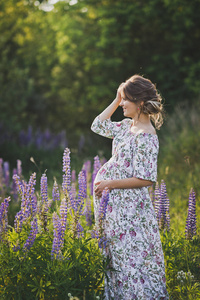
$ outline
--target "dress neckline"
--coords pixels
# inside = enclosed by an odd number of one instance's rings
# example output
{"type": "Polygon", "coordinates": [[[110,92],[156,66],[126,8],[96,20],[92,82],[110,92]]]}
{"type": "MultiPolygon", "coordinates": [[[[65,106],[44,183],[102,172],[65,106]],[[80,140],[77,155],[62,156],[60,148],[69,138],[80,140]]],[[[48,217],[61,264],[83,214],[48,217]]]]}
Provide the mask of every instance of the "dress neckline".
{"type": "Polygon", "coordinates": [[[143,136],[148,135],[154,136],[158,138],[158,135],[156,134],[145,132],[141,132],[137,133],[139,132],[133,132],[131,129],[132,125],[132,121],[130,118],[130,129],[129,129],[132,134],[135,135],[145,135],[143,136]]]}

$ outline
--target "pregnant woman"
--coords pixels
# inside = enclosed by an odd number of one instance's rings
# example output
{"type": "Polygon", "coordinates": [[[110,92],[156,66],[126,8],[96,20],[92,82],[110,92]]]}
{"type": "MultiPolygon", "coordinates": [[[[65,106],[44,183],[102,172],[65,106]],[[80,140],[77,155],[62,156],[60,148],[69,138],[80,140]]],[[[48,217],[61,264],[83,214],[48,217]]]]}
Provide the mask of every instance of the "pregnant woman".
{"type": "Polygon", "coordinates": [[[96,176],[94,190],[94,205],[95,219],[98,220],[98,210],[99,202],[102,192],[106,187],[110,191],[106,217],[104,223],[104,232],[107,243],[105,252],[111,260],[111,266],[115,271],[108,271],[108,279],[105,279],[105,300],[129,300],[136,299],[147,300],[169,299],[165,282],[165,270],[163,254],[157,222],[153,206],[149,195],[148,188],[157,180],[157,159],[159,147],[158,139],[152,120],[157,130],[162,124],[162,109],[161,98],[155,86],[150,80],[138,75],[134,75],[124,83],[119,86],[116,97],[112,103],[98,116],[94,119],[91,129],[96,133],[109,138],[113,139],[112,157],[107,163],[103,165],[96,176]],[[122,107],[125,118],[120,122],[112,122],[110,118],[119,105],[122,107]]]}

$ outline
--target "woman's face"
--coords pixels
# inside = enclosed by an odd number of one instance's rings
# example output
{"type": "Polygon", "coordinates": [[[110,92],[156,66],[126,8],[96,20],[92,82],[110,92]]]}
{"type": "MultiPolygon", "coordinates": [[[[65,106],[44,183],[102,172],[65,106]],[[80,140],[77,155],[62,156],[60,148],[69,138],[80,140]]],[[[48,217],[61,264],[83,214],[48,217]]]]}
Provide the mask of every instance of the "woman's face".
{"type": "Polygon", "coordinates": [[[126,99],[124,94],[125,93],[121,92],[121,101],[119,105],[120,106],[122,107],[125,118],[126,117],[134,118],[134,117],[138,116],[138,111],[139,113],[138,106],[138,105],[133,102],[130,101],[126,99]]]}

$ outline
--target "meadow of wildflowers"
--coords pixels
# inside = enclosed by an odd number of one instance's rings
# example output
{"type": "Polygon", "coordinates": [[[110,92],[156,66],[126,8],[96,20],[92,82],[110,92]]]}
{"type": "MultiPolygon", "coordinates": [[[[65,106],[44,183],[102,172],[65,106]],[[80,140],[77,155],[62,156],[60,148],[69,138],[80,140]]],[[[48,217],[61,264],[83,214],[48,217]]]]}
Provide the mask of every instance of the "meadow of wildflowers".
{"type": "MultiPolygon", "coordinates": [[[[109,197],[109,191],[105,190],[100,200],[98,221],[94,224],[92,197],[94,179],[103,162],[96,156],[92,165],[91,161],[85,161],[82,168],[78,174],[71,167],[70,149],[66,148],[63,155],[63,174],[61,187],[54,179],[53,185],[48,184],[47,173],[43,174],[40,179],[40,189],[36,190],[36,173],[32,174],[27,182],[22,175],[21,161],[17,161],[17,168],[12,173],[12,181],[10,176],[9,164],[0,160],[0,188],[1,195],[0,218],[0,295],[1,299],[77,299],[103,299],[103,281],[109,262],[102,254],[101,249],[107,245],[103,233],[103,221],[106,215],[107,205],[109,197]],[[15,216],[13,227],[8,220],[8,210],[14,203],[19,204],[19,209],[15,216]]],[[[165,182],[162,180],[149,190],[158,220],[165,258],[168,291],[172,299],[200,299],[200,256],[199,252],[200,242],[197,225],[196,206],[196,198],[195,191],[191,188],[188,204],[188,213],[182,235],[178,234],[171,228],[170,211],[170,203],[165,182]]]]}
{"type": "Polygon", "coordinates": [[[4,128],[3,124],[0,124],[0,145],[7,143],[15,142],[17,144],[23,147],[35,146],[38,149],[52,150],[56,148],[61,147],[63,150],[66,146],[67,148],[68,142],[66,137],[66,133],[64,130],[56,134],[51,132],[47,127],[47,129],[43,131],[39,128],[35,131],[34,132],[32,128],[30,125],[26,131],[24,130],[19,131],[17,134],[11,131],[6,128],[4,128]]]}

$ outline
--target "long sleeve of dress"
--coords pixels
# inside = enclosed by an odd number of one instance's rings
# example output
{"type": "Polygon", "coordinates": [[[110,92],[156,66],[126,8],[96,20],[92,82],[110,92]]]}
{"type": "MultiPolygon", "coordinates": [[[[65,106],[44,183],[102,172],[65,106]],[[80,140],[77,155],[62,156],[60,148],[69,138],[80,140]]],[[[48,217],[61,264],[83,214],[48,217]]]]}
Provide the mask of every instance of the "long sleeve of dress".
{"type": "Polygon", "coordinates": [[[156,182],[157,178],[157,158],[158,154],[159,146],[158,140],[156,135],[154,135],[146,133],[141,133],[143,134],[138,134],[137,139],[136,137],[135,145],[133,161],[133,176],[142,179],[149,180],[153,182],[156,182]]]}
{"type": "Polygon", "coordinates": [[[117,122],[112,122],[110,118],[103,121],[100,120],[99,116],[97,116],[94,120],[91,126],[91,130],[96,133],[103,136],[108,138],[113,139],[122,128],[125,122],[126,124],[128,119],[124,119],[123,121],[117,122]]]}

